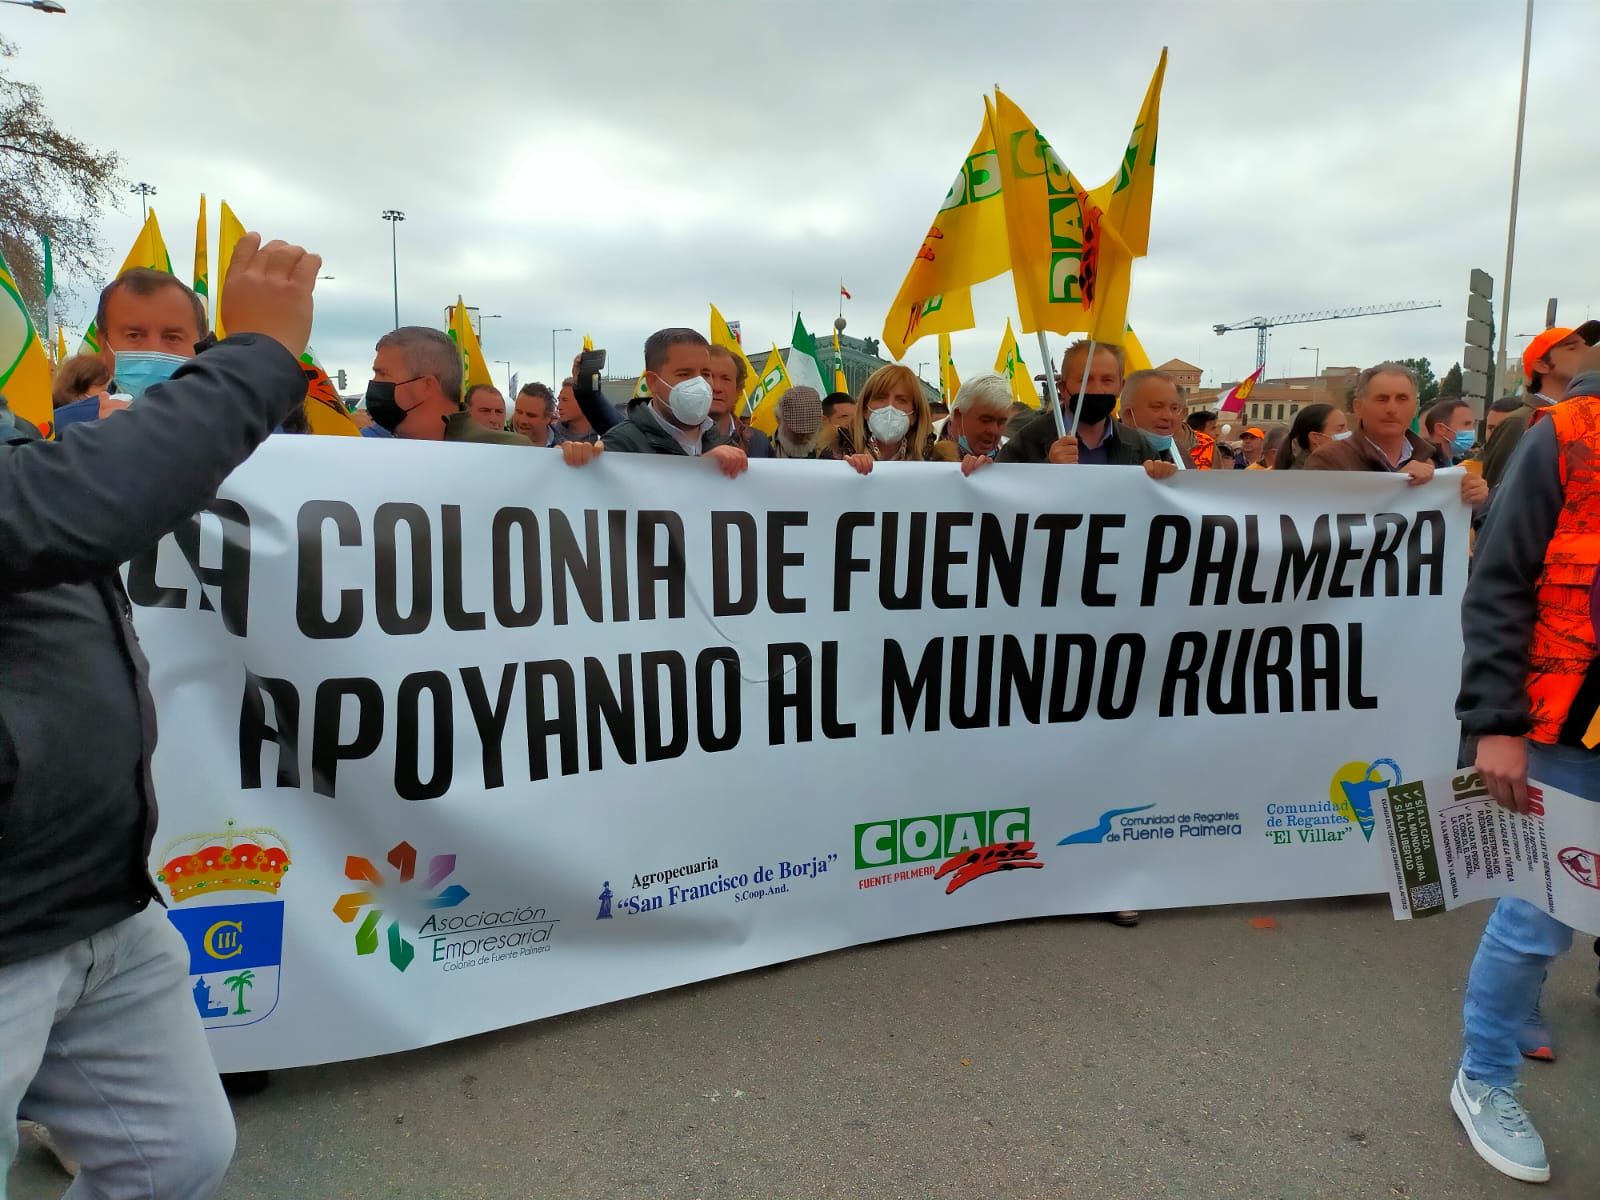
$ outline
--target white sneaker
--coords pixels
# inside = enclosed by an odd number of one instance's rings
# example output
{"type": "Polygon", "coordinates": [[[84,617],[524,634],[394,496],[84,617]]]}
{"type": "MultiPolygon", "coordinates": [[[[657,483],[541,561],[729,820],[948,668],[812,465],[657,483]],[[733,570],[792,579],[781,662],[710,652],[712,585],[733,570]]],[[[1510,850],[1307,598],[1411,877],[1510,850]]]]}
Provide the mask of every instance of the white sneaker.
{"type": "Polygon", "coordinates": [[[1519,1181],[1541,1183],[1549,1180],[1550,1172],[1544,1144],[1512,1088],[1487,1084],[1470,1078],[1460,1070],[1451,1088],[1451,1104],[1478,1154],[1498,1171],[1519,1181]]]}

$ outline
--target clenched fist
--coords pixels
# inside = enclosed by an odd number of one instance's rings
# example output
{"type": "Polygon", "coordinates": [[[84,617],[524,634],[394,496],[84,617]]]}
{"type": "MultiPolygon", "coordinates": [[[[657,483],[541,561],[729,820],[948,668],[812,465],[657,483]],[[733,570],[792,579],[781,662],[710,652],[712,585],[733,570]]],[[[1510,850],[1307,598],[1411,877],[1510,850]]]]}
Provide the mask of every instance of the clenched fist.
{"type": "Polygon", "coordinates": [[[258,333],[273,338],[297,357],[305,351],[309,338],[313,313],[312,294],[323,259],[297,246],[276,240],[263,245],[259,233],[248,233],[236,244],[223,288],[221,318],[228,333],[258,333]]]}

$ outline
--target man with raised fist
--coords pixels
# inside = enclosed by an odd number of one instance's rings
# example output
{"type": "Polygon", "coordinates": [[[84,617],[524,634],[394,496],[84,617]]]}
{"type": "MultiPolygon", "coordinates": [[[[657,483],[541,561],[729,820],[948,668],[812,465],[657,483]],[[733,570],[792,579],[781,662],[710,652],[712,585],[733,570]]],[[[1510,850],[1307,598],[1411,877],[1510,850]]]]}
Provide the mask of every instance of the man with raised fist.
{"type": "Polygon", "coordinates": [[[114,420],[90,424],[55,443],[12,429],[0,434],[0,850],[0,1170],[15,1156],[18,1113],[49,1127],[63,1156],[79,1163],[84,1194],[195,1200],[215,1194],[234,1151],[234,1125],[190,991],[187,948],[158,906],[146,864],[157,818],[149,765],[156,739],[154,710],[118,567],[192,514],[304,399],[307,385],[298,360],[309,337],[320,256],[250,233],[235,248],[222,301],[230,337],[183,364],[114,420]],[[83,730],[94,730],[95,753],[83,753],[83,730]]]}

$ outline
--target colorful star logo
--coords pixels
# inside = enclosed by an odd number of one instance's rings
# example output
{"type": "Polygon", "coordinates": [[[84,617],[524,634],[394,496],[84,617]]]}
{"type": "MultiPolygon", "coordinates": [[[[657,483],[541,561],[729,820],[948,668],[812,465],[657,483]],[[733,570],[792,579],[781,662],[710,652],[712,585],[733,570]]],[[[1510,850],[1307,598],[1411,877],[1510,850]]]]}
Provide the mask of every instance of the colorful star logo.
{"type": "MultiPolygon", "coordinates": [[[[357,955],[372,955],[378,948],[378,927],[385,915],[385,908],[376,906],[384,889],[395,885],[415,889],[417,854],[414,847],[402,840],[387,853],[386,860],[397,872],[398,879],[387,885],[382,874],[367,857],[347,856],[344,875],[350,880],[369,885],[372,890],[361,890],[341,895],[331,910],[343,923],[350,924],[364,908],[370,907],[355,934],[357,955]]],[[[415,957],[415,947],[402,935],[398,918],[390,916],[386,933],[389,962],[399,971],[405,971],[415,957]]],[[[432,856],[420,885],[421,890],[431,892],[453,873],[457,861],[454,853],[432,856]]],[[[461,904],[471,894],[459,884],[453,884],[422,900],[423,905],[430,909],[452,908],[461,904]]]]}

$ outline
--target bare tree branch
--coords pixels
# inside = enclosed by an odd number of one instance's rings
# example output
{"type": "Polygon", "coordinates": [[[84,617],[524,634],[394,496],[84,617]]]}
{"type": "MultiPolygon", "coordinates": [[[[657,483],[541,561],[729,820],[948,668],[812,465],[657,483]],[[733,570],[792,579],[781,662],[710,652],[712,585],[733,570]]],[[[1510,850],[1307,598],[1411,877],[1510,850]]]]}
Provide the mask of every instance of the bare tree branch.
{"type": "Polygon", "coordinates": [[[48,117],[39,88],[13,79],[5,70],[5,60],[15,56],[15,46],[0,37],[0,247],[37,322],[43,315],[43,294],[41,236],[50,238],[56,276],[90,281],[103,250],[98,237],[98,221],[103,210],[114,205],[124,183],[118,174],[119,160],[114,152],[101,152],[58,129],[48,117]]]}

